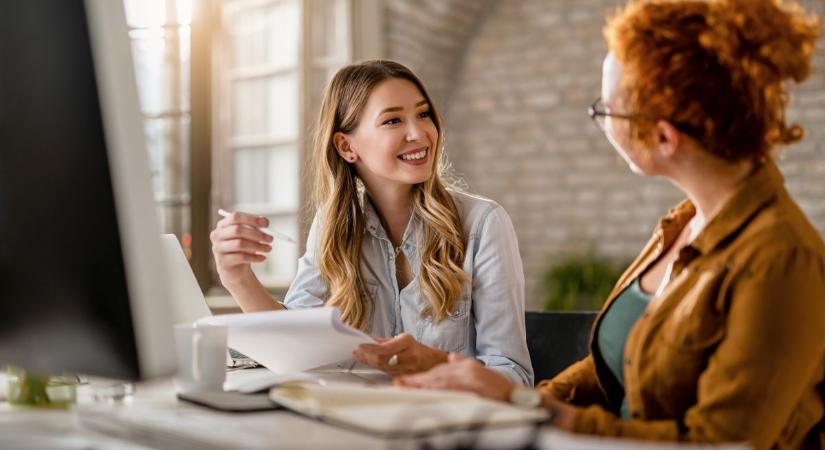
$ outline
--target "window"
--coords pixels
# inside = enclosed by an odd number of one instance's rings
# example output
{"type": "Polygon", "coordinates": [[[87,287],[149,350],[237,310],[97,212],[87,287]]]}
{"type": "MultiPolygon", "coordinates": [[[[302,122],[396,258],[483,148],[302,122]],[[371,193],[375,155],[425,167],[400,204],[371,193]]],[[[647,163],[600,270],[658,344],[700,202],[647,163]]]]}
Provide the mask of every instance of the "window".
{"type": "Polygon", "coordinates": [[[326,82],[338,68],[356,59],[380,56],[381,49],[376,38],[381,28],[380,0],[124,0],[157,204],[163,231],[178,235],[204,289],[218,282],[213,271],[208,271],[207,228],[215,227],[217,208],[245,211],[269,217],[273,228],[295,238],[300,245],[276,243],[268,261],[253,268],[266,287],[286,288],[294,276],[307,225],[300,220],[306,196],[301,171],[326,82]],[[190,81],[190,67],[199,54],[196,77],[190,81]],[[211,158],[201,155],[202,143],[211,148],[211,158]],[[204,114],[212,116],[211,126],[201,120],[204,114]],[[193,5],[199,9],[193,25],[193,5]],[[193,27],[198,31],[197,42],[193,42],[193,27]],[[194,137],[192,124],[200,124],[194,137]],[[207,183],[192,182],[210,177],[207,183]],[[194,104],[202,106],[191,112],[194,104]]]}
{"type": "MultiPolygon", "coordinates": [[[[301,180],[304,157],[311,141],[311,129],[320,104],[323,88],[336,69],[352,61],[352,0],[226,0],[221,3],[221,28],[216,78],[219,84],[216,104],[218,133],[214,157],[215,165],[213,183],[215,208],[220,207],[268,216],[272,228],[303,241],[302,205],[306,198],[301,180]]],[[[265,286],[275,288],[288,286],[294,275],[301,246],[276,242],[267,262],[255,265],[254,270],[265,286]]]]}
{"type": "Polygon", "coordinates": [[[125,9],[132,49],[140,102],[146,134],[155,199],[163,232],[176,234],[184,245],[187,256],[191,255],[191,233],[190,158],[189,139],[190,135],[189,84],[190,31],[192,0],[124,0],[125,9]]]}

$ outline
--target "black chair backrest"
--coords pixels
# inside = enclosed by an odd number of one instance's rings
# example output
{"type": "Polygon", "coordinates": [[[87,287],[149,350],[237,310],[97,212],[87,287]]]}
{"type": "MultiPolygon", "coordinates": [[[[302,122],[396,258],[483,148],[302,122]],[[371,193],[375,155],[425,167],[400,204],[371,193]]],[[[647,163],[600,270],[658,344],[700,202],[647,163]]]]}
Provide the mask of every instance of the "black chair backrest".
{"type": "Polygon", "coordinates": [[[589,342],[592,326],[597,312],[542,312],[528,311],[525,318],[528,349],[530,354],[534,371],[535,382],[552,378],[573,363],[585,357],[589,352],[589,342]]]}

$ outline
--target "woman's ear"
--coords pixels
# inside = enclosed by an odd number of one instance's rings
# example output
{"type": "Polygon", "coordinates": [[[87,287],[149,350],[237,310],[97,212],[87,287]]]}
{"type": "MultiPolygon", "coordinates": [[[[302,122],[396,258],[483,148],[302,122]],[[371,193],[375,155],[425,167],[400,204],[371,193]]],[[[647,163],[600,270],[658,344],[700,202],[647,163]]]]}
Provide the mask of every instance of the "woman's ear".
{"type": "Polygon", "coordinates": [[[668,158],[672,157],[677,153],[681,140],[681,134],[679,130],[675,128],[672,124],[666,121],[661,120],[656,123],[656,133],[657,137],[656,142],[656,146],[661,156],[668,158]]]}
{"type": "Polygon", "coordinates": [[[350,163],[357,162],[358,156],[353,149],[350,144],[350,138],[345,134],[341,132],[336,132],[333,136],[333,143],[339,155],[346,161],[350,163]]]}

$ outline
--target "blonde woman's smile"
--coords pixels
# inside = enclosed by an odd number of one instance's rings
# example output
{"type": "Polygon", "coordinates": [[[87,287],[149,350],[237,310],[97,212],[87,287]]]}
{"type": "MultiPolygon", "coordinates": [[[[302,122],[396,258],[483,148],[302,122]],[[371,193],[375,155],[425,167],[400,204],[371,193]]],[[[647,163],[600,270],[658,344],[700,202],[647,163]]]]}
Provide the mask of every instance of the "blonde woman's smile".
{"type": "Polygon", "coordinates": [[[399,155],[398,158],[405,163],[412,165],[422,165],[427,163],[429,158],[429,147],[422,147],[420,148],[411,150],[406,152],[399,155]]]}

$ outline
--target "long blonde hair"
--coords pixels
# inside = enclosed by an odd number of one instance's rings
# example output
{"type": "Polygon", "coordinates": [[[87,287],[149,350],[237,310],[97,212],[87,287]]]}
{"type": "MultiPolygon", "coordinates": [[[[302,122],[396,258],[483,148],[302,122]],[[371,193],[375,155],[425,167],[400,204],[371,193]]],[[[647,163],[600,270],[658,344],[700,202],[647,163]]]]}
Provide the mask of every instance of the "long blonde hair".
{"type": "Polygon", "coordinates": [[[406,67],[393,61],[375,60],[347,66],[339,70],[327,86],[322,103],[316,130],[313,153],[310,158],[310,174],[314,189],[313,206],[323,219],[318,244],[318,257],[321,275],[329,290],[327,305],[339,308],[344,322],[363,330],[372,311],[372,299],[364,281],[360,263],[365,224],[362,196],[358,194],[362,186],[354,167],[343,160],[336,150],[333,140],[335,132],[350,133],[357,127],[362,112],[373,89],[384,80],[395,78],[407,80],[416,85],[429,104],[431,118],[439,134],[432,156],[438,164],[429,179],[413,187],[413,214],[423,223],[423,233],[419,282],[422,292],[429,304],[422,313],[422,317],[431,316],[436,322],[450,314],[463,290],[463,285],[469,278],[462,268],[466,247],[466,241],[459,213],[440,172],[446,167],[442,157],[442,122],[422,82],[406,67]]]}

